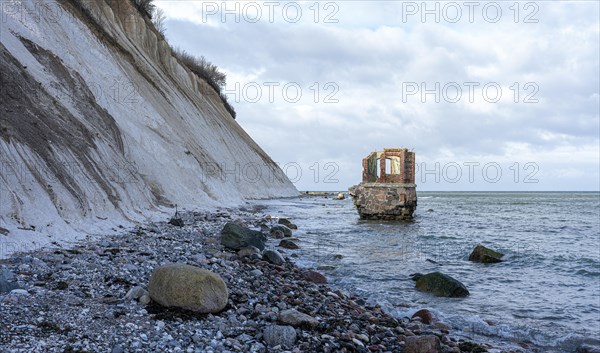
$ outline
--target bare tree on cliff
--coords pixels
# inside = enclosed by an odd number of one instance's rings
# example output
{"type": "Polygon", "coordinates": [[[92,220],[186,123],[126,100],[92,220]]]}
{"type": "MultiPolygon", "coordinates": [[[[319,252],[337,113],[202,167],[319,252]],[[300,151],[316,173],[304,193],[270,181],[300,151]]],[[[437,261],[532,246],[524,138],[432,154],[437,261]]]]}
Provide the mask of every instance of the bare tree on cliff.
{"type": "Polygon", "coordinates": [[[157,31],[164,37],[166,32],[166,26],[165,22],[166,20],[166,16],[163,10],[159,8],[155,8],[152,18],[152,21],[157,31]]]}
{"type": "Polygon", "coordinates": [[[150,18],[152,18],[152,16],[155,10],[156,6],[153,2],[155,1],[153,0],[133,0],[135,5],[137,6],[138,10],[150,18]]]}

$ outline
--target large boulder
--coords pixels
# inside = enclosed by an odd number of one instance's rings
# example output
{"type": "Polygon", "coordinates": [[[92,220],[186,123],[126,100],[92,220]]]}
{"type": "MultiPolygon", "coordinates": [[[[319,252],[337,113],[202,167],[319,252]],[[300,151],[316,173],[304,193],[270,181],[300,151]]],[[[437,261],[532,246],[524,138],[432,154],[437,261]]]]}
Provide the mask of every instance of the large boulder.
{"type": "Polygon", "coordinates": [[[221,231],[221,244],[226,247],[231,249],[238,250],[249,246],[253,246],[261,250],[265,249],[267,238],[262,232],[252,230],[230,222],[225,225],[221,231]]]}
{"type": "Polygon", "coordinates": [[[437,336],[433,335],[423,335],[421,336],[410,336],[406,337],[405,344],[404,353],[437,353],[441,352],[441,345],[440,341],[437,336]]]}
{"type": "Polygon", "coordinates": [[[421,309],[416,312],[416,313],[412,315],[411,319],[417,318],[418,317],[422,323],[429,325],[433,323],[433,322],[437,320],[435,316],[432,312],[427,309],[421,309]]]}
{"type": "Polygon", "coordinates": [[[264,258],[268,261],[276,265],[283,265],[285,262],[285,260],[281,254],[276,250],[265,250],[263,253],[263,258],[264,258]]]}
{"type": "Polygon", "coordinates": [[[169,264],[156,268],[152,273],[148,287],[149,294],[152,299],[161,305],[167,307],[177,307],[201,313],[215,313],[220,311],[226,306],[228,299],[228,290],[226,285],[219,275],[207,270],[197,267],[184,264],[169,264]]]}
{"type": "Polygon", "coordinates": [[[478,244],[471,253],[469,257],[469,261],[484,263],[497,263],[502,261],[501,259],[504,255],[504,254],[497,252],[482,245],[478,244]]]}
{"type": "Polygon", "coordinates": [[[287,239],[282,239],[279,244],[279,246],[285,248],[293,250],[299,249],[299,247],[294,241],[287,239]]]}
{"type": "Polygon", "coordinates": [[[271,227],[270,231],[270,235],[276,238],[291,237],[292,237],[292,230],[286,226],[278,224],[271,227]]]}
{"type": "Polygon", "coordinates": [[[278,223],[279,224],[283,225],[291,229],[298,229],[297,225],[291,222],[289,219],[285,218],[279,218],[278,223]]]}
{"type": "Polygon", "coordinates": [[[319,284],[327,284],[327,280],[325,276],[318,272],[313,270],[308,270],[303,273],[303,277],[308,280],[314,283],[319,284]]]}
{"type": "Polygon", "coordinates": [[[425,275],[417,274],[412,277],[416,282],[416,289],[425,292],[429,292],[437,296],[446,297],[465,297],[469,295],[469,292],[463,284],[457,280],[447,275],[437,272],[433,272],[425,275]]]}
{"type": "Polygon", "coordinates": [[[269,234],[270,232],[270,227],[266,224],[265,223],[261,223],[260,226],[260,231],[265,234],[269,234]]]}

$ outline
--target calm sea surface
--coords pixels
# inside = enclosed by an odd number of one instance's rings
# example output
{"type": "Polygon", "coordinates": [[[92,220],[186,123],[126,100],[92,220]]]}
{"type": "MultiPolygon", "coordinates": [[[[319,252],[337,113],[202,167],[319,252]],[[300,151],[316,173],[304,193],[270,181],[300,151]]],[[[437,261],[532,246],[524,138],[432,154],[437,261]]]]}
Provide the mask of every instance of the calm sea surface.
{"type": "Polygon", "coordinates": [[[429,308],[456,331],[467,337],[507,347],[525,343],[557,352],[572,352],[581,342],[599,344],[600,330],[600,193],[420,192],[415,220],[409,223],[360,221],[350,199],[338,201],[320,196],[262,202],[267,204],[266,211],[274,216],[289,216],[300,228],[294,233],[300,238],[299,265],[315,267],[326,265],[335,266],[335,270],[323,271],[334,285],[362,294],[397,316],[409,316],[420,308],[429,308]],[[425,273],[439,270],[458,279],[466,285],[472,295],[463,299],[438,298],[415,290],[409,274],[417,272],[425,273]],[[467,260],[471,249],[479,243],[505,253],[505,262],[489,265],[471,263],[467,260]]]}

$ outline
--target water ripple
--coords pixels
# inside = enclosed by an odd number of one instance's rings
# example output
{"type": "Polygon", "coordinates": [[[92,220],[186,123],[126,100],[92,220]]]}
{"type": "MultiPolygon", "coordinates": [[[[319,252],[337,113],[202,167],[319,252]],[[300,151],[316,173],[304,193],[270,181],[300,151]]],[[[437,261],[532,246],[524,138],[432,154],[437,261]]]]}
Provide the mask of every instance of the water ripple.
{"type": "Polygon", "coordinates": [[[279,212],[293,218],[300,228],[297,233],[301,239],[301,262],[313,266],[324,264],[336,266],[335,270],[327,273],[333,283],[360,293],[381,304],[392,313],[404,315],[425,306],[435,309],[438,316],[467,337],[482,336],[501,345],[528,341],[555,351],[571,352],[579,344],[590,341],[590,337],[600,337],[600,288],[598,280],[600,274],[598,193],[419,193],[419,205],[414,222],[404,223],[359,221],[350,200],[336,201],[316,197],[272,202],[268,209],[275,215],[279,212]],[[409,273],[441,271],[459,279],[470,289],[471,296],[465,299],[439,298],[416,291],[409,273]],[[477,242],[506,253],[503,263],[490,265],[474,264],[468,261],[468,255],[477,242]],[[424,212],[431,208],[435,212],[424,212]]]}

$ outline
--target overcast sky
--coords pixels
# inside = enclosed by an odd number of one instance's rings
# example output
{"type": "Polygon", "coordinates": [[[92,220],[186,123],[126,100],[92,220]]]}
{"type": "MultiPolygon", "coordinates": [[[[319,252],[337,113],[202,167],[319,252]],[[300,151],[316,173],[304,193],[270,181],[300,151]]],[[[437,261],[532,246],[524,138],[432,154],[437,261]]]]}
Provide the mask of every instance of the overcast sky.
{"type": "Polygon", "coordinates": [[[227,94],[237,112],[237,120],[281,167],[300,190],[344,190],[361,180],[361,159],[372,151],[388,147],[407,147],[416,151],[418,190],[598,190],[600,181],[599,49],[599,5],[598,1],[481,2],[410,2],[394,1],[280,2],[166,1],[156,1],[165,12],[168,42],[195,55],[203,55],[227,74],[227,94]]]}

